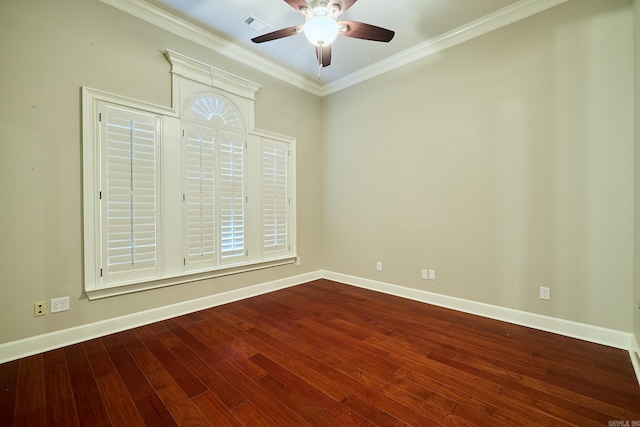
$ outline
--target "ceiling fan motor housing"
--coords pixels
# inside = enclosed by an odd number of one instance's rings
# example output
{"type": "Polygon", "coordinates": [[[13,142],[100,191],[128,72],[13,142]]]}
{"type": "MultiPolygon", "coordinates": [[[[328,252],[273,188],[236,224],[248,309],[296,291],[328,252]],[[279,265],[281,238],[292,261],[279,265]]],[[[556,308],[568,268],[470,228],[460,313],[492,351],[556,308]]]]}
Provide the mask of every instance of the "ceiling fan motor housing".
{"type": "Polygon", "coordinates": [[[314,0],[309,4],[313,10],[315,16],[332,16],[334,20],[340,9],[340,6],[336,3],[333,4],[331,8],[329,8],[329,0],[314,0]]]}
{"type": "Polygon", "coordinates": [[[255,43],[262,43],[304,33],[306,37],[315,47],[319,68],[330,66],[332,53],[331,45],[339,34],[352,38],[382,42],[389,42],[394,36],[394,31],[357,21],[337,21],[338,17],[353,6],[358,0],[283,0],[289,5],[305,16],[305,25],[298,25],[274,31],[251,39],[255,43]]]}

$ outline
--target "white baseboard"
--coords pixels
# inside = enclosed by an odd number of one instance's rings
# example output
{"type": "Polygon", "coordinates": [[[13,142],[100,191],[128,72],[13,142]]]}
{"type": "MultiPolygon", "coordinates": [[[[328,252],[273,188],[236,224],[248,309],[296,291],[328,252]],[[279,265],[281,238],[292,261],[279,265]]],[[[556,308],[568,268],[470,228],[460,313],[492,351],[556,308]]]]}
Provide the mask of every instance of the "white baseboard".
{"type": "Polygon", "coordinates": [[[635,335],[632,335],[631,340],[631,345],[629,350],[630,356],[639,385],[640,383],[640,347],[637,340],[635,335]]]}
{"type": "Polygon", "coordinates": [[[322,277],[331,280],[393,295],[477,315],[563,335],[613,347],[626,350],[630,350],[633,334],[571,321],[541,315],[439,294],[348,275],[327,271],[323,271],[322,277]]]}
{"type": "Polygon", "coordinates": [[[189,313],[290,287],[321,278],[321,271],[309,273],[260,284],[234,290],[157,308],[115,318],[40,335],[6,343],[0,344],[0,363],[2,363],[99,337],[189,313]]]}
{"type": "Polygon", "coordinates": [[[213,295],[140,312],[120,317],[27,338],[21,340],[0,344],[0,363],[6,362],[84,341],[159,321],[301,284],[323,278],[401,297],[507,322],[564,335],[629,351],[636,374],[640,383],[640,350],[633,334],[507,308],[424,291],[329,271],[317,271],[213,295]]]}

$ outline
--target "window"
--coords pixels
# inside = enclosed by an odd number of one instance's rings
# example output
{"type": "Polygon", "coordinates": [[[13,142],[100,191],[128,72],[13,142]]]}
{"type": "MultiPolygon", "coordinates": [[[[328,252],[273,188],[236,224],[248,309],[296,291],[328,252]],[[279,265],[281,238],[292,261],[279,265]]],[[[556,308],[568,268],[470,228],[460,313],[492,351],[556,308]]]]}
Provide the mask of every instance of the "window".
{"type": "Polygon", "coordinates": [[[237,259],[245,255],[244,237],[245,221],[245,211],[244,206],[245,202],[244,185],[245,170],[244,165],[244,152],[245,142],[235,135],[223,134],[218,137],[219,157],[220,161],[218,165],[219,175],[219,180],[218,192],[220,196],[220,226],[221,256],[222,260],[237,259]]]}
{"type": "Polygon", "coordinates": [[[262,147],[262,216],[263,238],[263,252],[268,253],[287,251],[289,246],[289,209],[290,201],[288,188],[289,164],[288,160],[290,153],[288,144],[274,141],[264,140],[262,147]]]}
{"type": "Polygon", "coordinates": [[[90,299],[94,299],[295,262],[295,139],[253,129],[253,98],[257,85],[208,67],[206,74],[193,71],[206,66],[174,53],[166,53],[172,63],[175,110],[87,88],[83,89],[84,221],[85,289],[90,299]],[[223,79],[222,89],[210,80],[217,72],[223,79]]]}
{"type": "Polygon", "coordinates": [[[245,138],[240,134],[224,132],[194,124],[186,123],[183,129],[183,148],[184,222],[186,243],[185,264],[188,270],[207,268],[239,261],[246,257],[245,244],[245,206],[246,198],[244,190],[245,174],[245,138]]]}
{"type": "Polygon", "coordinates": [[[104,243],[101,248],[101,276],[107,282],[125,281],[154,278],[159,274],[159,263],[158,256],[160,216],[158,206],[158,168],[159,128],[160,118],[155,115],[132,110],[127,110],[100,102],[98,106],[100,174],[100,192],[99,196],[100,214],[102,219],[101,238],[104,243]]]}
{"type": "Polygon", "coordinates": [[[183,183],[184,187],[183,216],[185,231],[185,264],[188,269],[197,268],[211,268],[216,266],[217,244],[215,205],[214,198],[216,181],[214,168],[216,161],[213,130],[194,126],[187,126],[183,140],[183,183]]]}
{"type": "Polygon", "coordinates": [[[247,140],[243,115],[233,102],[221,93],[212,91],[203,91],[192,95],[187,101],[183,115],[183,172],[184,198],[186,202],[185,223],[187,241],[185,259],[186,270],[199,269],[244,262],[248,254],[245,245],[245,204],[247,200],[245,193],[245,181],[247,174],[245,163],[247,140]]]}

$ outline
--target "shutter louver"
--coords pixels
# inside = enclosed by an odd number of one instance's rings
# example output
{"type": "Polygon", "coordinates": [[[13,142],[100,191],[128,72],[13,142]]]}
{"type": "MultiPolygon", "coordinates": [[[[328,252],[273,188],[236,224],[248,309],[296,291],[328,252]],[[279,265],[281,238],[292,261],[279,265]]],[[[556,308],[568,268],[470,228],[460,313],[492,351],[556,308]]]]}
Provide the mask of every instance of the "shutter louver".
{"type": "Polygon", "coordinates": [[[188,79],[175,81],[178,96],[169,108],[86,87],[82,88],[83,229],[84,289],[90,300],[169,286],[291,264],[296,258],[296,139],[254,128],[253,99],[245,94],[249,87],[231,85],[233,93],[188,79]]]}
{"type": "Polygon", "coordinates": [[[263,231],[263,252],[288,251],[289,207],[288,180],[289,167],[288,162],[288,151],[289,147],[287,144],[265,141],[263,145],[262,160],[263,164],[262,171],[262,209],[263,231]]]}
{"type": "Polygon", "coordinates": [[[235,139],[227,135],[219,140],[219,182],[221,235],[221,258],[227,258],[245,256],[245,227],[244,160],[244,143],[241,138],[235,139]]]}
{"type": "Polygon", "coordinates": [[[101,136],[101,150],[104,167],[101,182],[103,195],[101,212],[104,219],[102,233],[102,245],[103,283],[112,283],[156,276],[158,262],[158,140],[156,116],[104,105],[102,109],[101,136]]]}
{"type": "Polygon", "coordinates": [[[185,193],[186,261],[189,266],[195,264],[200,267],[209,267],[215,265],[216,257],[216,237],[215,192],[215,151],[213,131],[210,129],[188,125],[185,132],[183,153],[185,165],[183,170],[186,175],[185,186],[185,193]]]}

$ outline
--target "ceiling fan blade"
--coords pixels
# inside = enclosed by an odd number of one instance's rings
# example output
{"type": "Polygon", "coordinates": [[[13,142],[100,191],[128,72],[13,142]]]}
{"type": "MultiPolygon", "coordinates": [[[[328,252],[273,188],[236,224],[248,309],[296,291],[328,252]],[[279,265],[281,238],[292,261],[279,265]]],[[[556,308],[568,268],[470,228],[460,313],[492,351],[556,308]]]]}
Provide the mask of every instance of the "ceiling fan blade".
{"type": "Polygon", "coordinates": [[[256,37],[251,39],[252,42],[257,43],[261,43],[274,40],[296,35],[301,33],[303,29],[303,25],[301,25],[285,28],[269,33],[256,37]]]}
{"type": "Polygon", "coordinates": [[[292,7],[303,14],[302,9],[305,8],[309,9],[309,3],[308,3],[304,0],[283,0],[287,3],[292,7]]]}
{"type": "Polygon", "coordinates": [[[396,32],[387,29],[364,23],[353,21],[339,21],[338,23],[340,27],[340,33],[345,36],[360,39],[383,42],[388,42],[392,40],[396,32]]]}
{"type": "Polygon", "coordinates": [[[323,68],[329,66],[331,63],[331,51],[332,53],[331,45],[326,46],[320,47],[316,46],[316,55],[317,53],[318,62],[323,68]]]}
{"type": "Polygon", "coordinates": [[[330,1],[329,9],[330,11],[334,4],[339,6],[339,11],[337,15],[335,16],[338,16],[347,11],[352,6],[354,5],[357,0],[332,0],[334,1],[330,1]]]}

